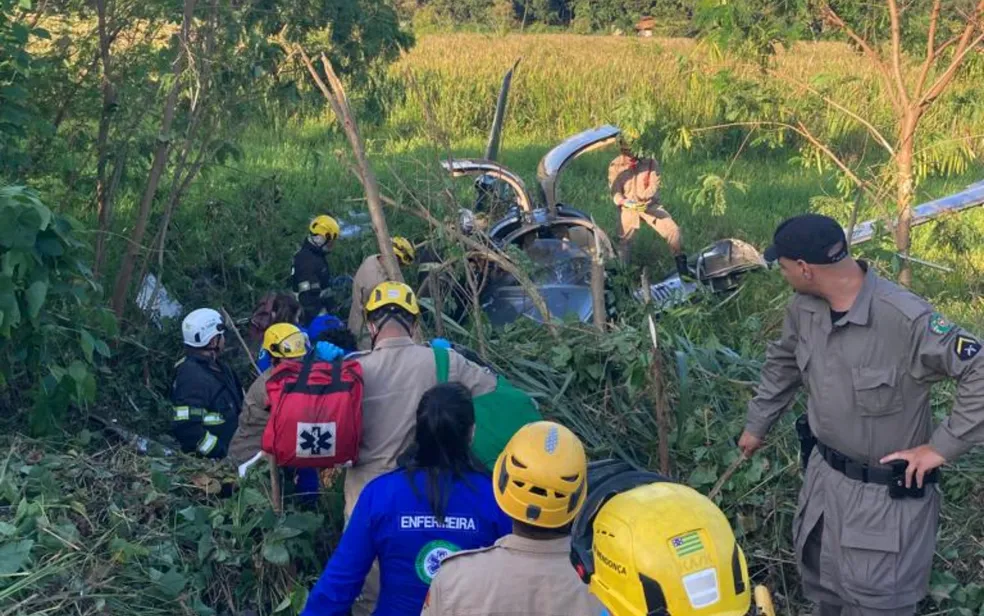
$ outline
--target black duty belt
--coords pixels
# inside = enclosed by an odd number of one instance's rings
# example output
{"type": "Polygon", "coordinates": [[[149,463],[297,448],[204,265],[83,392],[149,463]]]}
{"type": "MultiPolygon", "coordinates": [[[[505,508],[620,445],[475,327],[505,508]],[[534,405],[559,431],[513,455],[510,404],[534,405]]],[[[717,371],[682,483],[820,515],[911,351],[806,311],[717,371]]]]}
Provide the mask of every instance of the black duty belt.
{"type": "MultiPolygon", "coordinates": [[[[904,463],[898,469],[873,467],[869,465],[854,461],[835,449],[825,445],[818,440],[815,445],[822,457],[831,468],[851,479],[862,482],[893,486],[897,485],[900,474],[904,478],[904,463]]],[[[939,471],[935,469],[925,475],[923,480],[924,484],[939,482],[939,471]]]]}

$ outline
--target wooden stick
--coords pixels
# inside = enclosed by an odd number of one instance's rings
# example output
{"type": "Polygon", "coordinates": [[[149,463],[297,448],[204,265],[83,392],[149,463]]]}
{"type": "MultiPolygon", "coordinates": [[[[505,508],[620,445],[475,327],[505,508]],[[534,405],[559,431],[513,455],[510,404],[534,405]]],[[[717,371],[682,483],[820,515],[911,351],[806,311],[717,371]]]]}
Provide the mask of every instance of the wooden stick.
{"type": "Polygon", "coordinates": [[[258,376],[261,372],[248,346],[238,330],[238,328],[229,314],[224,307],[220,307],[220,311],[224,319],[229,325],[229,329],[231,329],[248,357],[253,368],[258,376]]]}
{"type": "Polygon", "coordinates": [[[666,406],[662,368],[662,357],[658,345],[658,341],[655,324],[652,315],[648,315],[648,323],[653,345],[652,358],[652,382],[654,394],[655,413],[657,421],[658,435],[658,447],[661,473],[666,476],[670,476],[669,435],[669,429],[668,410],[666,406]]]}
{"type": "Polygon", "coordinates": [[[724,485],[732,476],[743,462],[748,458],[743,454],[735,460],[718,480],[707,497],[712,500],[719,494],[724,485]]]}
{"type": "Polygon", "coordinates": [[[268,460],[270,464],[270,470],[271,492],[270,496],[272,508],[277,515],[282,514],[282,494],[279,468],[273,456],[268,456],[268,460]]]}
{"type": "MultiPolygon", "coordinates": [[[[597,330],[602,333],[605,331],[607,322],[605,310],[604,285],[605,280],[604,259],[602,255],[600,243],[596,227],[592,234],[594,239],[595,253],[592,259],[590,284],[591,286],[593,310],[593,323],[597,330]]],[[[592,224],[595,224],[594,220],[592,215],[592,224]]]]}

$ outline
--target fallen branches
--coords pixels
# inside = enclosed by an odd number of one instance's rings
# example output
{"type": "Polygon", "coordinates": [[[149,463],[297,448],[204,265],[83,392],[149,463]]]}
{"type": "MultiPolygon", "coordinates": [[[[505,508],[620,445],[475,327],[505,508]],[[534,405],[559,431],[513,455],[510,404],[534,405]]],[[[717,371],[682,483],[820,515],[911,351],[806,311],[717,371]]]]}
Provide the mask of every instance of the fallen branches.
{"type": "MultiPolygon", "coordinates": [[[[301,59],[315,83],[333,110],[340,122],[353,150],[359,171],[357,175],[364,187],[371,221],[377,240],[383,266],[388,278],[393,281],[405,282],[393,251],[391,238],[383,211],[378,183],[365,154],[365,148],[358,130],[358,126],[351,109],[343,86],[326,55],[322,53],[320,58],[331,88],[327,85],[315,67],[311,59],[300,45],[294,45],[292,49],[301,59]]],[[[284,45],[285,51],[291,53],[291,47],[284,45]]]]}

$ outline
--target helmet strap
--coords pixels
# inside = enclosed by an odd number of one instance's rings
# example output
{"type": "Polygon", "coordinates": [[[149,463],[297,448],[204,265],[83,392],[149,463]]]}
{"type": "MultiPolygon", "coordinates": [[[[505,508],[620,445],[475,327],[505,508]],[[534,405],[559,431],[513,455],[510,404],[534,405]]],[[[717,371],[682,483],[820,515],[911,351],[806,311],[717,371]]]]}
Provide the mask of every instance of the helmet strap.
{"type": "Polygon", "coordinates": [[[374,321],[373,324],[376,331],[371,337],[371,348],[375,348],[377,339],[385,326],[393,319],[406,331],[407,335],[411,335],[412,331],[413,323],[401,314],[402,311],[387,311],[378,321],[374,321]]]}

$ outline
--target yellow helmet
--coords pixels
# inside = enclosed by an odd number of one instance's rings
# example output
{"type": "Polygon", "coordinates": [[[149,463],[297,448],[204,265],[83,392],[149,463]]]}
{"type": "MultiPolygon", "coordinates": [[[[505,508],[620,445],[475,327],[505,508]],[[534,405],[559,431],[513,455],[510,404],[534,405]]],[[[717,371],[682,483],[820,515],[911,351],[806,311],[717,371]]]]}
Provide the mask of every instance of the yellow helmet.
{"type": "Polygon", "coordinates": [[[724,514],[707,498],[688,487],[667,481],[652,473],[628,471],[612,475],[594,486],[582,513],[575,524],[572,541],[572,563],[591,591],[614,616],[646,616],[650,614],[726,616],[744,616],[751,606],[751,591],[745,557],[724,514]],[[649,483],[655,477],[658,483],[649,483]]]}
{"type": "Polygon", "coordinates": [[[587,463],[583,445],[576,435],[564,426],[547,420],[528,424],[515,433],[497,459],[493,472],[496,501],[502,510],[515,520],[537,527],[552,529],[564,527],[574,519],[584,502],[587,489],[587,463]]]}
{"type": "Polygon", "coordinates": [[[340,227],[338,223],[333,217],[326,215],[321,215],[314,218],[311,222],[309,228],[310,234],[316,236],[323,236],[329,241],[336,239],[340,233],[340,227]]]}
{"type": "Polygon", "coordinates": [[[262,348],[268,351],[271,356],[279,358],[297,358],[305,355],[307,340],[306,335],[295,325],[288,323],[275,323],[267,328],[264,334],[262,348]]]}
{"type": "Polygon", "coordinates": [[[401,282],[385,281],[376,286],[371,292],[368,300],[365,305],[365,313],[370,314],[378,310],[388,307],[395,307],[400,308],[414,316],[419,316],[420,310],[416,296],[412,288],[401,282]]]}
{"type": "Polygon", "coordinates": [[[392,246],[395,255],[403,265],[409,265],[413,263],[415,259],[415,250],[413,244],[403,237],[397,236],[392,237],[392,246]]]}

